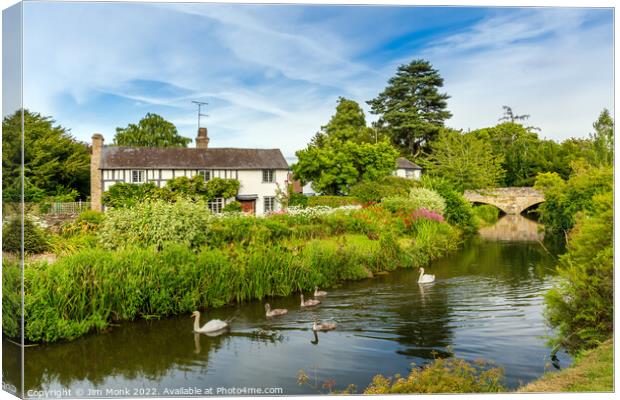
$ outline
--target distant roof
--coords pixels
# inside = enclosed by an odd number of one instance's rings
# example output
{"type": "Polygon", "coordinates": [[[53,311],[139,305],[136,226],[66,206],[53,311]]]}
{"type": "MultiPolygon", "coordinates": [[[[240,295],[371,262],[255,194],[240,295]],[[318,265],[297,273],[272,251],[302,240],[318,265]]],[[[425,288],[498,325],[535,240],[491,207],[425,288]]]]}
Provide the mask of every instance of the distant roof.
{"type": "Polygon", "coordinates": [[[134,168],[157,169],[289,169],[288,164],[279,149],[216,148],[159,148],[137,147],[103,146],[100,169],[130,169],[134,168]]]}
{"type": "Polygon", "coordinates": [[[400,169],[417,169],[421,170],[422,168],[416,164],[407,159],[403,157],[400,157],[396,159],[397,168],[400,169]]]}

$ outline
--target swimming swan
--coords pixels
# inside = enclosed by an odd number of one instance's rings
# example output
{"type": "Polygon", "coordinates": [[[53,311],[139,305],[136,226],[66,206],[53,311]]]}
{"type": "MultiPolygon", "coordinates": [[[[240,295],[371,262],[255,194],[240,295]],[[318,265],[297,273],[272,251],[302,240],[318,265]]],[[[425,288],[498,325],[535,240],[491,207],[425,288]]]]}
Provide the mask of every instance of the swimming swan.
{"type": "Polygon", "coordinates": [[[334,330],[337,326],[338,325],[334,322],[325,322],[317,323],[319,322],[315,319],[312,327],[313,331],[325,331],[334,330]]]}
{"type": "Polygon", "coordinates": [[[301,296],[301,307],[308,307],[315,306],[321,303],[320,302],[320,301],[315,299],[311,299],[306,301],[304,301],[304,297],[302,293],[301,296]]]}
{"type": "Polygon", "coordinates": [[[195,318],[194,323],[193,331],[199,333],[208,333],[213,332],[220,331],[229,327],[228,323],[224,321],[218,319],[214,319],[206,323],[204,326],[200,327],[200,315],[201,315],[199,311],[194,311],[191,317],[195,318]]]}
{"type": "Polygon", "coordinates": [[[320,291],[318,290],[318,286],[315,286],[314,298],[315,297],[322,297],[327,295],[327,292],[325,291],[320,291]]]}
{"type": "Polygon", "coordinates": [[[273,317],[283,315],[287,313],[289,311],[286,309],[274,309],[272,310],[270,305],[268,302],[266,305],[265,303],[266,317],[273,317]]]}
{"type": "Polygon", "coordinates": [[[424,274],[424,268],[420,268],[420,275],[418,281],[418,283],[430,283],[435,281],[435,276],[433,275],[428,274],[424,274]]]}

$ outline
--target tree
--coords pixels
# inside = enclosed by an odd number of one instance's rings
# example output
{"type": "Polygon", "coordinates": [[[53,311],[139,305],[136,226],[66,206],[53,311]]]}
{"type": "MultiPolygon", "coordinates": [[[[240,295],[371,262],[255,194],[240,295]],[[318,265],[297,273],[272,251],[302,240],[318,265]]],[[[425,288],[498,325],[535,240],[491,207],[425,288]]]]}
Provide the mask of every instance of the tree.
{"type": "Polygon", "coordinates": [[[438,138],[430,144],[429,152],[420,162],[429,175],[443,178],[451,183],[459,190],[484,188],[497,186],[501,181],[505,172],[501,166],[502,157],[492,154],[490,143],[478,138],[472,133],[463,134],[458,131],[444,128],[440,132],[438,138]]]}
{"type": "Polygon", "coordinates": [[[379,141],[378,131],[366,126],[365,114],[357,102],[339,96],[336,112],[331,118],[327,125],[322,126],[320,131],[313,137],[311,144],[320,147],[324,147],[329,140],[352,141],[356,143],[374,143],[379,141]]]}
{"type": "Polygon", "coordinates": [[[321,147],[311,145],[304,149],[296,152],[298,162],[292,166],[295,179],[299,179],[304,184],[311,182],[314,190],[321,193],[331,195],[348,193],[350,187],[360,181],[367,180],[374,180],[390,174],[395,168],[395,161],[399,152],[386,141],[379,142],[375,144],[367,143],[358,144],[351,141],[343,142],[335,140],[328,145],[321,147]]]}
{"type": "Polygon", "coordinates": [[[384,138],[380,141],[373,135],[374,131],[367,127],[363,111],[357,102],[341,97],[339,97],[335,113],[327,124],[321,127],[321,131],[316,134],[306,149],[297,151],[298,162],[292,166],[295,177],[305,184],[312,182],[312,188],[318,192],[331,195],[348,193],[351,186],[362,180],[370,180],[379,178],[390,174],[395,169],[395,162],[398,152],[384,138]]]}
{"type": "Polygon", "coordinates": [[[509,186],[532,186],[537,173],[545,171],[540,164],[543,160],[540,156],[541,144],[537,134],[520,124],[513,122],[504,122],[490,128],[483,128],[472,132],[476,137],[488,143],[493,154],[502,159],[502,168],[506,171],[502,185],[509,186]]]}
{"type": "Polygon", "coordinates": [[[594,133],[590,134],[590,138],[592,143],[593,153],[590,161],[595,165],[613,165],[614,153],[614,122],[607,109],[603,109],[597,120],[593,125],[594,133]]]}
{"type": "Polygon", "coordinates": [[[141,119],[137,125],[131,123],[125,128],[116,128],[116,134],[114,138],[114,144],[120,146],[164,147],[186,147],[191,141],[191,139],[178,135],[177,129],[173,124],[157,114],[147,113],[145,117],[141,119]]]}
{"type": "Polygon", "coordinates": [[[540,220],[547,230],[566,233],[574,226],[576,213],[583,211],[588,212],[593,212],[593,204],[592,197],[613,190],[613,170],[611,166],[594,167],[582,159],[571,163],[572,174],[566,182],[557,173],[542,173],[538,175],[534,187],[542,191],[546,201],[539,206],[540,220]]]}
{"type": "Polygon", "coordinates": [[[545,297],[546,306],[545,314],[551,326],[555,328],[556,336],[551,342],[563,346],[572,354],[596,346],[613,335],[614,305],[614,240],[613,236],[614,220],[613,191],[609,190],[593,196],[589,200],[592,206],[589,211],[578,213],[575,217],[577,222],[571,231],[567,245],[568,250],[566,254],[562,255],[558,266],[559,278],[545,297]]]}
{"type": "Polygon", "coordinates": [[[374,99],[367,102],[371,107],[371,112],[380,116],[374,127],[381,131],[385,131],[391,139],[393,144],[406,153],[417,156],[421,150],[421,146],[428,143],[436,137],[445,120],[450,118],[451,114],[447,109],[447,100],[450,96],[445,93],[440,93],[438,89],[443,87],[443,79],[427,60],[415,60],[410,63],[399,66],[396,75],[388,81],[388,86],[374,99]]]}
{"type": "MultiPolygon", "coordinates": [[[[25,133],[24,138],[24,201],[29,202],[36,202],[50,196],[61,196],[73,199],[78,196],[85,198],[90,194],[90,158],[88,145],[73,138],[69,130],[59,125],[54,126],[55,120],[24,108],[23,112],[25,133]]],[[[20,201],[21,197],[21,135],[22,110],[19,110],[3,119],[3,200],[11,202],[20,201]]]]}

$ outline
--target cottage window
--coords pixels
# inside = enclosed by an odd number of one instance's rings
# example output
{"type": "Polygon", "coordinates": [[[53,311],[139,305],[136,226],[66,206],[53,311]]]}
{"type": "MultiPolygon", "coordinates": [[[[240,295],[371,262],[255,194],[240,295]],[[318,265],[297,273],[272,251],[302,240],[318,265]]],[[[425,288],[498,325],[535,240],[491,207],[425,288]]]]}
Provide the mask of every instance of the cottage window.
{"type": "Polygon", "coordinates": [[[202,170],[198,171],[198,174],[202,176],[205,182],[210,180],[211,176],[211,175],[210,171],[206,170],[202,170]]]}
{"type": "Polygon", "coordinates": [[[262,170],[262,176],[263,182],[274,182],[275,174],[275,170],[269,169],[267,170],[262,170]]]}
{"type": "Polygon", "coordinates": [[[208,207],[211,212],[216,213],[221,213],[224,205],[224,199],[222,198],[217,198],[212,201],[208,201],[208,207]]]}
{"type": "Polygon", "coordinates": [[[143,170],[132,170],[131,173],[131,183],[144,183],[145,181],[145,171],[143,170]]]}
{"type": "Polygon", "coordinates": [[[275,197],[271,196],[267,197],[264,197],[264,212],[266,213],[271,212],[275,210],[275,197]]]}

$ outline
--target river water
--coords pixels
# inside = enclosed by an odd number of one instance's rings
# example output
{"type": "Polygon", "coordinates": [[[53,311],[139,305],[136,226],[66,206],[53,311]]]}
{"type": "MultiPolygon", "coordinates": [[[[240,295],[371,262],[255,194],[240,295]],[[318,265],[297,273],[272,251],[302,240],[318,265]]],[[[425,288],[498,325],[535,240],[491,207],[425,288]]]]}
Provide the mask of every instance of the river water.
{"type": "MultiPolygon", "coordinates": [[[[289,308],[288,315],[272,319],[264,318],[264,301],[249,302],[206,312],[206,318],[234,318],[230,333],[215,337],[193,334],[190,315],[160,320],[132,322],[115,327],[104,333],[93,334],[71,342],[30,347],[25,349],[25,390],[72,389],[62,394],[80,397],[137,394],[164,395],[169,390],[202,390],[202,394],[234,388],[281,388],[283,394],[309,394],[326,393],[330,387],[338,391],[353,383],[361,390],[367,386],[375,375],[407,374],[412,364],[423,365],[436,357],[451,354],[469,360],[483,359],[493,361],[505,371],[504,384],[513,389],[536,378],[552,368],[544,336],[552,334],[543,321],[543,295],[550,286],[554,275],[555,253],[552,246],[544,245],[537,225],[528,220],[501,221],[466,241],[460,250],[432,263],[425,272],[437,275],[433,284],[418,285],[418,270],[402,270],[363,281],[347,283],[330,290],[320,306],[310,309],[300,309],[298,296],[269,299],[273,308],[289,308]],[[314,318],[338,322],[337,330],[314,335],[310,327],[314,318]],[[300,387],[297,378],[301,369],[311,379],[300,387]]],[[[20,386],[15,371],[19,355],[17,347],[4,340],[3,369],[5,382],[20,386]]],[[[563,367],[571,361],[565,353],[559,353],[560,363],[563,367]]]]}

